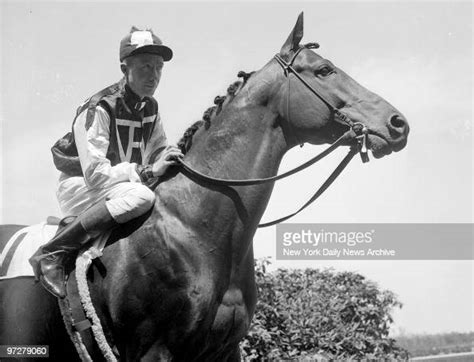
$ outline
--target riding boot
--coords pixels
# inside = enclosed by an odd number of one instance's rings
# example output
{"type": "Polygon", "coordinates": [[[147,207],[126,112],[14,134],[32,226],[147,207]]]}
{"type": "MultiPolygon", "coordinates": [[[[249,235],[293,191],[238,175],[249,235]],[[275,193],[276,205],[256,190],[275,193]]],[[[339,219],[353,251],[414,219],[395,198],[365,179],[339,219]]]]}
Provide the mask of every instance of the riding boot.
{"type": "Polygon", "coordinates": [[[39,248],[37,252],[28,260],[32,266],[36,277],[48,291],[57,297],[64,298],[66,294],[66,287],[65,283],[66,269],[82,247],[101,231],[104,231],[117,225],[117,223],[110,214],[105,204],[104,200],[88,209],[69,224],[55,236],[51,241],[39,248]]]}

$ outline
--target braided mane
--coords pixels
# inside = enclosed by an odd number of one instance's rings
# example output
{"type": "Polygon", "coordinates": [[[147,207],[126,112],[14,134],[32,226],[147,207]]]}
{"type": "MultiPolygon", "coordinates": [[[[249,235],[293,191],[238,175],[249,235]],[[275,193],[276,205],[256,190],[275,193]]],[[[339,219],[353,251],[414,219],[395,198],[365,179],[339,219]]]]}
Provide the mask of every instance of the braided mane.
{"type": "Polygon", "coordinates": [[[197,130],[203,126],[204,126],[206,130],[210,127],[211,120],[221,112],[224,106],[224,102],[227,100],[226,105],[230,103],[235,97],[238,91],[241,90],[248,80],[255,72],[247,73],[243,71],[240,71],[237,76],[244,79],[233,82],[227,89],[227,94],[223,96],[216,96],[214,100],[214,106],[209,107],[203,114],[202,119],[191,125],[184,133],[177,145],[183,154],[186,154],[192,146],[192,139],[197,130]]]}

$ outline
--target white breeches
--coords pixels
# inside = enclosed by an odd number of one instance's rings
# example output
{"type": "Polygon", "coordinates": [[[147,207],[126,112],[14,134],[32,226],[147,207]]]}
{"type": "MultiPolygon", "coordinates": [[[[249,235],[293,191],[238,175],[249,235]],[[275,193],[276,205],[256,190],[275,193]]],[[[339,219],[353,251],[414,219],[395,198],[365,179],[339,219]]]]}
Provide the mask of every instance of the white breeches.
{"type": "Polygon", "coordinates": [[[108,188],[95,189],[91,189],[86,186],[83,177],[70,177],[60,181],[57,192],[57,196],[61,210],[65,216],[78,215],[97,202],[106,199],[106,206],[112,217],[119,223],[124,223],[141,215],[147,211],[154,205],[155,195],[149,188],[140,183],[132,182],[126,182],[118,183],[108,188]]]}

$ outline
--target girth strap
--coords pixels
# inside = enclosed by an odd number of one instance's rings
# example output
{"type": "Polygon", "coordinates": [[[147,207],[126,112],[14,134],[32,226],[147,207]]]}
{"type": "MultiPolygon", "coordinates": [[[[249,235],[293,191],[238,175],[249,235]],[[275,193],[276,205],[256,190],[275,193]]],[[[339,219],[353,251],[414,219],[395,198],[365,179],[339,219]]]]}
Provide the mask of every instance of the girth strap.
{"type": "Polygon", "coordinates": [[[93,326],[85,313],[82,306],[78,289],[76,275],[72,272],[67,282],[67,296],[66,303],[69,305],[72,327],[75,331],[79,333],[86,349],[91,356],[95,356],[95,342],[91,327],[93,326]]]}

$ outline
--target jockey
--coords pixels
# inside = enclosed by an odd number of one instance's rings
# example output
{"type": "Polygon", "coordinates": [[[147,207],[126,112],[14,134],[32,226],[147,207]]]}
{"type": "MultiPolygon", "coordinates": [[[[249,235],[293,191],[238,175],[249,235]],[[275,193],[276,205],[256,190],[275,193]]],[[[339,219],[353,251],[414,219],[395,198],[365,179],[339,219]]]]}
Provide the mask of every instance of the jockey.
{"type": "Polygon", "coordinates": [[[120,67],[124,76],[121,81],[97,93],[80,106],[73,123],[73,130],[57,142],[52,149],[55,165],[61,172],[57,193],[60,208],[65,215],[79,215],[50,241],[39,249],[30,260],[36,276],[47,290],[57,297],[65,297],[65,268],[81,247],[100,232],[126,222],[146,213],[154,205],[155,195],[146,185],[149,179],[162,176],[170,165],[176,164],[183,155],[177,147],[168,146],[158,110],[158,105],[153,95],[160,81],[163,65],[172,58],[173,52],[150,30],[141,30],[133,27],[120,43],[120,67]]]}

